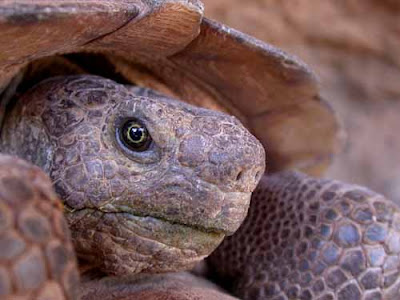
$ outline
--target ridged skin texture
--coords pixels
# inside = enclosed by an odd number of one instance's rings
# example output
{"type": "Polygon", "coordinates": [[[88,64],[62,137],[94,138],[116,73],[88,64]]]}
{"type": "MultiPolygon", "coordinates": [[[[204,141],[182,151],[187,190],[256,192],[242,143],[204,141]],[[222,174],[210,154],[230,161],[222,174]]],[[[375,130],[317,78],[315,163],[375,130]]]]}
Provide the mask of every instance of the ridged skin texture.
{"type": "Polygon", "coordinates": [[[73,248],[68,228],[62,212],[62,206],[52,189],[52,185],[48,177],[39,169],[19,159],[0,154],[0,299],[76,299],[76,289],[79,277],[73,248]]]}
{"type": "MultiPolygon", "coordinates": [[[[264,152],[262,146],[235,118],[168,99],[149,90],[124,86],[96,76],[85,75],[54,78],[40,84],[21,97],[7,117],[2,131],[1,150],[21,157],[39,166],[48,173],[65,205],[67,218],[76,250],[81,259],[109,274],[120,275],[185,270],[213,251],[226,234],[234,233],[245,217],[252,192],[264,171],[264,152]],[[144,152],[133,152],[122,145],[117,133],[127,119],[134,117],[145,124],[155,142],[144,152]]],[[[399,299],[400,284],[400,211],[393,203],[367,189],[334,181],[314,179],[299,173],[287,172],[263,178],[253,196],[249,214],[239,231],[227,239],[208,260],[220,281],[237,296],[244,299],[289,299],[348,300],[399,299]]],[[[2,155],[0,163],[0,295],[19,295],[34,299],[69,299],[74,297],[70,292],[78,280],[74,253],[60,206],[45,175],[28,164],[2,155]]],[[[206,283],[186,275],[181,278],[156,276],[141,282],[146,287],[140,291],[138,281],[141,277],[89,280],[81,291],[89,299],[98,299],[100,292],[111,299],[127,299],[131,297],[163,299],[209,299],[227,296],[206,283]],[[173,281],[182,283],[183,290],[172,290],[173,281]]]]}
{"type": "Polygon", "coordinates": [[[145,89],[127,87],[97,76],[81,75],[54,78],[41,83],[21,97],[7,117],[2,132],[1,148],[3,152],[14,154],[40,166],[51,178],[68,211],[67,216],[78,255],[108,273],[121,275],[130,273],[175,271],[189,268],[214,250],[226,234],[233,233],[245,218],[251,195],[264,171],[265,155],[262,145],[235,118],[222,113],[199,108],[163,97],[145,89]],[[132,116],[141,121],[147,128],[153,140],[152,146],[144,152],[134,152],[125,147],[118,138],[118,129],[132,116]]]}
{"type": "Polygon", "coordinates": [[[400,211],[395,204],[365,188],[330,180],[318,180],[299,173],[286,172],[268,177],[264,177],[253,195],[249,214],[241,228],[232,236],[224,240],[221,246],[209,257],[209,262],[218,273],[219,279],[239,297],[245,299],[274,299],[278,300],[294,299],[345,300],[400,299],[400,211]]]}

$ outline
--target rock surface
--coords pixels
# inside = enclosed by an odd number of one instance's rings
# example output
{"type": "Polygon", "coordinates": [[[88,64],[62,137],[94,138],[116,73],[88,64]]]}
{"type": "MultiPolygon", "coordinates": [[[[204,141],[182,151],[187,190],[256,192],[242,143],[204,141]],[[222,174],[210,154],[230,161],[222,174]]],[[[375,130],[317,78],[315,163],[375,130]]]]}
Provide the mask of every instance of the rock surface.
{"type": "Polygon", "coordinates": [[[348,135],[342,151],[338,156],[326,176],[354,183],[365,185],[400,203],[400,136],[397,131],[400,127],[400,21],[400,2],[396,0],[340,0],[320,1],[298,0],[293,1],[271,0],[203,0],[206,8],[206,15],[282,48],[288,52],[297,55],[307,62],[320,77],[323,96],[333,105],[348,135]]]}

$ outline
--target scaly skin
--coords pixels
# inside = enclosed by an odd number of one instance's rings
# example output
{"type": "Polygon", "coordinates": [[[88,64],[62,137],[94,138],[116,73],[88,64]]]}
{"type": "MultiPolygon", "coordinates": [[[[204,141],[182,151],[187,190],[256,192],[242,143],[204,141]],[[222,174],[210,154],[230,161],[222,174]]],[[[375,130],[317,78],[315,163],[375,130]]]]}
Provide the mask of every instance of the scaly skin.
{"type": "Polygon", "coordinates": [[[314,179],[300,173],[287,172],[263,178],[253,195],[249,214],[242,226],[233,236],[227,238],[209,259],[220,279],[238,296],[243,299],[271,299],[366,300],[378,299],[395,300],[400,299],[400,210],[394,203],[365,188],[335,181],[314,179]]]}
{"type": "Polygon", "coordinates": [[[18,158],[0,154],[0,300],[73,300],[77,299],[88,300],[94,299],[111,300],[144,299],[159,300],[171,299],[178,300],[235,300],[212,283],[188,273],[172,273],[164,275],[149,275],[102,278],[99,273],[83,276],[82,283],[78,285],[79,274],[77,268],[75,255],[66,221],[63,214],[61,202],[54,193],[50,179],[38,168],[18,158]]]}
{"type": "Polygon", "coordinates": [[[97,76],[83,75],[50,79],[38,85],[19,99],[16,105],[7,116],[2,132],[1,148],[3,152],[13,154],[41,167],[51,178],[68,211],[66,216],[71,229],[75,248],[79,257],[100,268],[106,273],[118,275],[146,272],[162,272],[188,269],[215,249],[226,234],[231,234],[239,227],[247,212],[251,194],[264,171],[265,157],[262,145],[233,117],[221,113],[194,107],[184,103],[165,98],[142,89],[128,88],[97,76]],[[124,147],[116,137],[116,130],[129,117],[140,119],[147,127],[154,141],[154,145],[144,152],[133,152],[124,147]]]}
{"type": "Polygon", "coordinates": [[[66,222],[63,215],[62,206],[53,191],[51,182],[48,178],[38,167],[34,167],[19,159],[0,154],[0,299],[76,299],[77,291],[78,274],[75,255],[66,222]]]}
{"type": "MultiPolygon", "coordinates": [[[[249,197],[264,169],[264,152],[257,140],[234,118],[168,99],[149,90],[123,86],[95,76],[73,76],[48,80],[24,95],[6,119],[1,142],[2,151],[14,154],[38,165],[50,175],[68,211],[67,216],[78,255],[107,273],[121,275],[132,273],[175,271],[188,268],[213,250],[225,235],[235,231],[245,216],[249,197]],[[133,116],[143,120],[156,143],[148,151],[131,153],[117,140],[115,132],[125,118],[133,116]]],[[[398,299],[400,286],[400,211],[394,204],[367,189],[334,181],[313,179],[302,174],[290,172],[263,178],[253,196],[249,216],[235,235],[226,239],[209,260],[226,286],[242,299],[334,299],[347,300],[398,299]]],[[[28,294],[32,297],[44,293],[56,298],[69,297],[68,289],[72,285],[63,278],[77,278],[71,246],[65,243],[68,260],[56,268],[62,275],[52,274],[52,254],[43,250],[53,243],[52,236],[42,241],[40,235],[30,236],[20,221],[11,226],[5,220],[2,235],[15,234],[7,241],[15,243],[21,240],[15,231],[35,245],[20,257],[14,253],[0,269],[0,290],[5,294],[28,294]],[[23,269],[22,260],[29,267],[33,264],[51,267],[30,269],[37,276],[19,277],[16,265],[23,269]]],[[[90,278],[82,284],[81,293],[85,299],[97,299],[104,296],[111,300],[136,298],[145,299],[231,299],[227,295],[205,282],[186,274],[149,277],[90,278]],[[181,288],[173,289],[179,283],[181,288]]],[[[3,216],[28,214],[41,224],[63,220],[59,211],[55,219],[45,219],[43,214],[50,215],[49,210],[40,211],[48,197],[39,193],[31,200],[38,205],[36,216],[29,208],[19,206],[24,197],[22,185],[33,186],[38,182],[24,174],[31,174],[19,162],[15,167],[20,177],[20,189],[1,182],[0,194],[8,206],[1,206],[3,216]]],[[[0,161],[6,171],[8,166],[0,161]]]]}

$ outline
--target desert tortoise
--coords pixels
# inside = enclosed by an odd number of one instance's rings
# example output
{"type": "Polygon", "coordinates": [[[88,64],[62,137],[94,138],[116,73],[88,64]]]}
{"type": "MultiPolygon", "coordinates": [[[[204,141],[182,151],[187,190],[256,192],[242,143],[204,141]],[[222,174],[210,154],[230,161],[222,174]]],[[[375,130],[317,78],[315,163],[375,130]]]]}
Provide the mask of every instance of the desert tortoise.
{"type": "MultiPolygon", "coordinates": [[[[49,174],[65,206],[75,248],[81,260],[110,274],[165,272],[186,269],[210,253],[226,234],[232,234],[244,219],[250,196],[264,172],[264,152],[260,144],[240,123],[237,118],[259,139],[267,151],[268,170],[272,172],[295,169],[314,175],[320,174],[329,164],[338,145],[338,126],[329,106],[319,98],[314,76],[305,65],[276,49],[222,25],[202,17],[202,4],[195,1],[5,1],[0,9],[1,23],[0,89],[2,93],[2,152],[15,155],[39,166],[49,174]],[[196,108],[183,102],[207,108],[196,108]]],[[[266,299],[396,299],[398,292],[399,217],[397,208],[387,200],[363,189],[332,181],[312,179],[300,173],[286,172],[263,178],[255,194],[249,216],[237,234],[226,240],[209,261],[220,281],[240,297],[266,299]]],[[[66,231],[57,202],[39,170],[4,155],[2,178],[3,245],[8,245],[0,272],[2,294],[30,295],[34,297],[68,297],[76,279],[72,247],[61,233],[66,231]]],[[[134,297],[138,291],[127,288],[128,281],[122,280],[107,286],[111,294],[99,288],[86,290],[82,297],[112,299],[134,297]]]]}

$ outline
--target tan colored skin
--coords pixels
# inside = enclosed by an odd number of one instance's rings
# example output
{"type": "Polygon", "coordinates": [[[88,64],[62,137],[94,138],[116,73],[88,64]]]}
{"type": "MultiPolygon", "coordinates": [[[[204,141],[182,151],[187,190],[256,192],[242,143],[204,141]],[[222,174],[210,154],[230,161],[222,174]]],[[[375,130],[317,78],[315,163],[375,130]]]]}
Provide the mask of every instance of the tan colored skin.
{"type": "Polygon", "coordinates": [[[198,108],[151,93],[144,89],[127,88],[112,81],[95,76],[80,76],[60,77],[43,82],[19,99],[14,109],[7,116],[2,132],[1,148],[3,152],[18,156],[39,166],[50,176],[68,211],[66,216],[71,229],[75,247],[79,257],[100,268],[107,273],[120,275],[144,272],[162,272],[188,269],[213,251],[226,235],[234,232],[246,216],[251,194],[264,171],[264,151],[262,146],[235,118],[221,113],[198,108]],[[116,136],[116,130],[131,116],[141,120],[147,127],[155,143],[146,152],[132,152],[121,144],[116,136]]]}
{"type": "Polygon", "coordinates": [[[315,179],[300,173],[286,172],[263,178],[253,195],[249,213],[243,225],[233,236],[227,238],[208,261],[216,272],[220,282],[242,299],[267,299],[370,300],[374,299],[397,300],[400,295],[400,211],[396,204],[365,188],[336,181],[315,179]]]}

